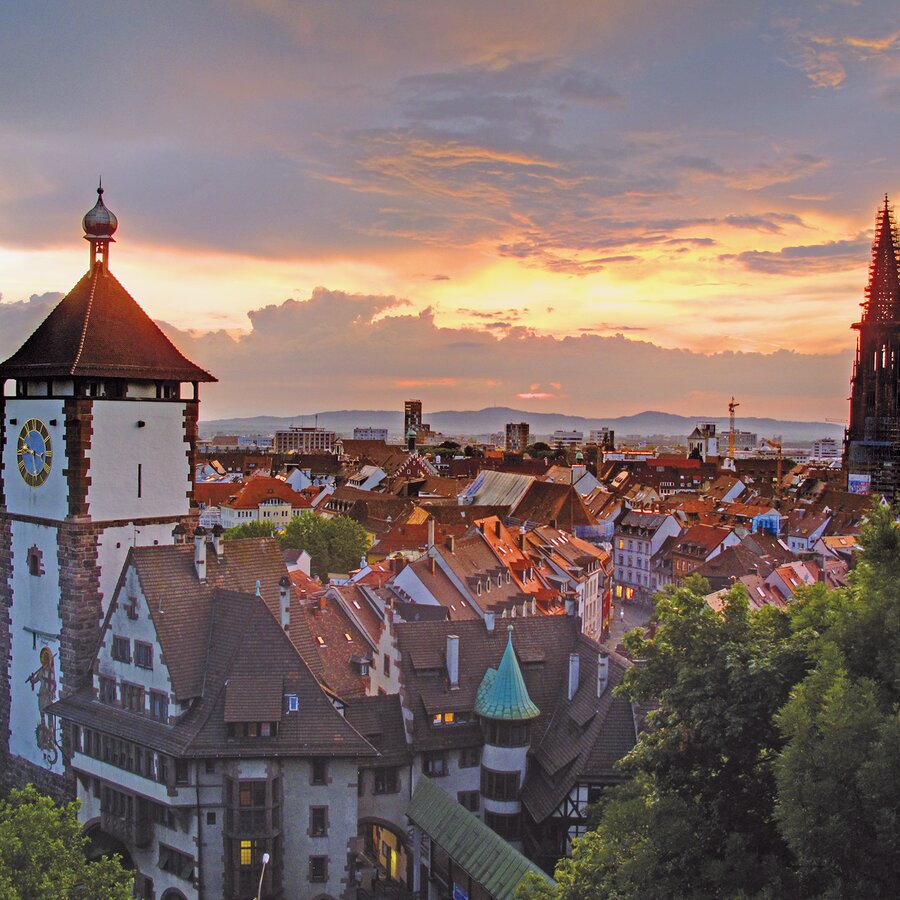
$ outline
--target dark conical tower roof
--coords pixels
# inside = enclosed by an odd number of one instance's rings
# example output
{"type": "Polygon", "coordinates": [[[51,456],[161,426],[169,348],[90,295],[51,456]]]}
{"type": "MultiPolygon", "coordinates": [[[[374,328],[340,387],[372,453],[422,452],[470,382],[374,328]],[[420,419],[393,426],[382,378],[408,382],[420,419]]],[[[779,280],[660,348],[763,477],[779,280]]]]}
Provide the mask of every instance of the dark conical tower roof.
{"type": "Polygon", "coordinates": [[[202,382],[217,381],[213,376],[186,358],[108,270],[105,257],[97,261],[95,245],[107,248],[118,225],[116,216],[104,205],[100,186],[96,205],[82,220],[86,238],[92,242],[92,267],[53,310],[16,353],[0,365],[0,378],[60,378],[73,377],[202,382]]]}
{"type": "Polygon", "coordinates": [[[869,275],[863,320],[876,323],[885,322],[894,322],[900,319],[900,277],[898,277],[898,238],[887,196],[885,194],[884,205],[879,209],[869,275]]]}

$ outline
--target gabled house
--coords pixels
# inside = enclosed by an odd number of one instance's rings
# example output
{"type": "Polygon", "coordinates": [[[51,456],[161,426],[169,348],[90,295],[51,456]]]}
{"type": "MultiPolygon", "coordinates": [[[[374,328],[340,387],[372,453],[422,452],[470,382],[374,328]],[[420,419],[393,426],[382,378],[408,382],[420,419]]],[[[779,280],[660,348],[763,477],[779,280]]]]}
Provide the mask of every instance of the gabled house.
{"type": "Polygon", "coordinates": [[[360,759],[378,757],[375,748],[343,717],[289,637],[283,612],[290,604],[286,574],[259,556],[264,541],[233,541],[209,549],[202,533],[194,544],[131,549],[103,625],[89,683],[54,706],[53,713],[65,722],[66,747],[76,779],[81,821],[101,846],[117,850],[136,867],[136,896],[176,898],[254,897],[261,874],[265,896],[311,898],[325,894],[339,896],[348,880],[347,852],[357,833],[357,770],[360,759]],[[263,875],[263,854],[270,856],[263,875]]]}
{"type": "Polygon", "coordinates": [[[289,523],[292,517],[312,508],[310,502],[301,494],[279,479],[261,475],[249,479],[226,499],[220,503],[220,522],[223,528],[227,529],[250,522],[262,522],[269,523],[277,527],[284,527],[289,523]]]}
{"type": "Polygon", "coordinates": [[[729,529],[698,524],[693,526],[680,536],[671,551],[673,583],[679,585],[695,570],[727,548],[739,544],[739,536],[729,529]]]}
{"type": "MultiPolygon", "coordinates": [[[[399,694],[411,762],[412,791],[424,775],[539,865],[550,865],[570,847],[571,838],[585,834],[588,808],[608,786],[623,780],[614,764],[635,744],[636,732],[631,706],[611,690],[621,681],[628,663],[583,635],[576,616],[536,616],[504,621],[489,614],[481,621],[398,623],[388,614],[380,648],[388,660],[393,682],[385,690],[399,694]]],[[[408,852],[405,818],[391,824],[395,835],[408,852]]]]}

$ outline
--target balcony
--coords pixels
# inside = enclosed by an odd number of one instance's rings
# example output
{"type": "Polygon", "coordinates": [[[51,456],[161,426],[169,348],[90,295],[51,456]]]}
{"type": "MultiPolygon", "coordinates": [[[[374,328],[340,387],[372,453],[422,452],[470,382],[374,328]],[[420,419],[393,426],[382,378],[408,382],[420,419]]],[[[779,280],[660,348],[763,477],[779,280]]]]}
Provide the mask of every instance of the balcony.
{"type": "Polygon", "coordinates": [[[152,824],[146,816],[133,820],[101,809],[101,830],[121,840],[125,843],[137,847],[145,847],[149,844],[152,837],[152,824]]]}

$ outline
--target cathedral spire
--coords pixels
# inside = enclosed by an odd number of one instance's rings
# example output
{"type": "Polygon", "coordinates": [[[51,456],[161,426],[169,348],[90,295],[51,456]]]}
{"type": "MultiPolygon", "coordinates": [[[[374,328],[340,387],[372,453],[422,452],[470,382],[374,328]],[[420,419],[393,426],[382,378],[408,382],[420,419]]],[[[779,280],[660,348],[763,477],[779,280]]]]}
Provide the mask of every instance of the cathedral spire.
{"type": "Polygon", "coordinates": [[[898,238],[887,194],[885,194],[884,203],[878,214],[875,239],[873,245],[863,320],[875,323],[893,322],[900,320],[900,277],[898,277],[898,238]]]}

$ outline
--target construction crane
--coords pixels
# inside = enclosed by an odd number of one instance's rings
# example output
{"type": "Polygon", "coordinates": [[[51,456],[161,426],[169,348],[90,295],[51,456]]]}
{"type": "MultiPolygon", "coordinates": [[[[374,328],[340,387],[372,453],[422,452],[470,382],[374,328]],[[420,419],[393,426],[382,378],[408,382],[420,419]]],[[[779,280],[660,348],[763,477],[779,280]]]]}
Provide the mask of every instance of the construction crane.
{"type": "Polygon", "coordinates": [[[735,459],[736,444],[735,410],[740,404],[735,402],[733,395],[728,405],[730,430],[729,431],[728,454],[731,459],[735,459]]]}
{"type": "Polygon", "coordinates": [[[783,446],[782,442],[764,438],[764,443],[771,448],[777,450],[777,455],[775,497],[776,501],[780,501],[781,497],[782,483],[782,474],[783,446]]]}

